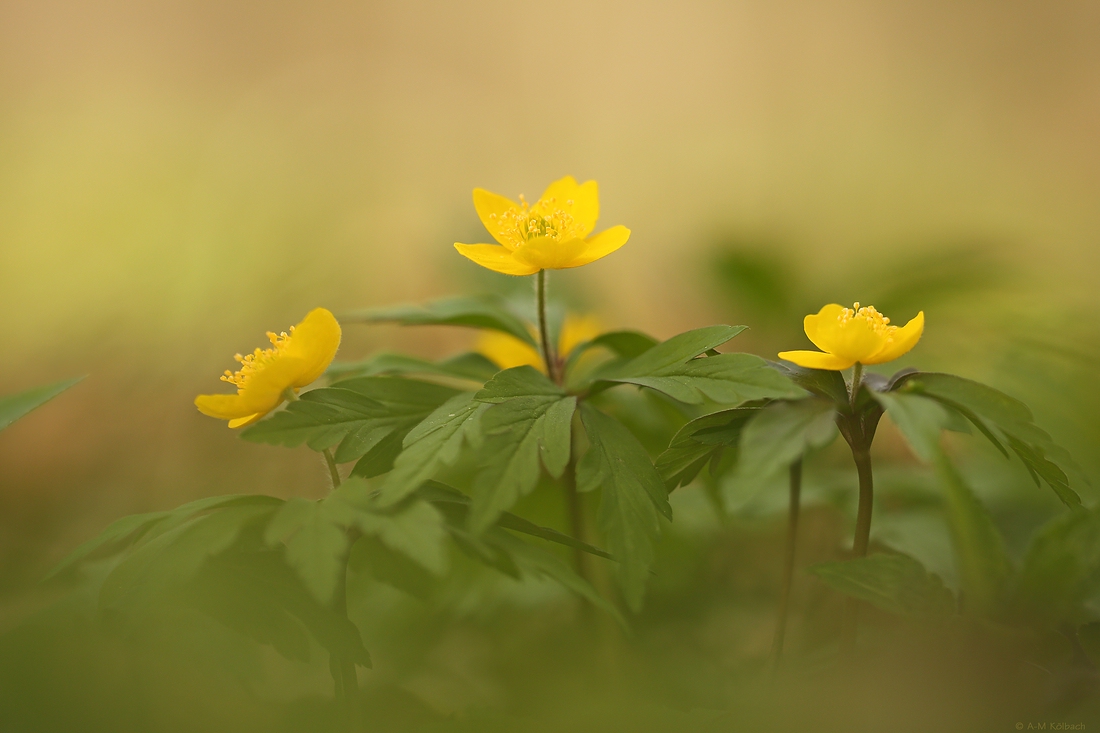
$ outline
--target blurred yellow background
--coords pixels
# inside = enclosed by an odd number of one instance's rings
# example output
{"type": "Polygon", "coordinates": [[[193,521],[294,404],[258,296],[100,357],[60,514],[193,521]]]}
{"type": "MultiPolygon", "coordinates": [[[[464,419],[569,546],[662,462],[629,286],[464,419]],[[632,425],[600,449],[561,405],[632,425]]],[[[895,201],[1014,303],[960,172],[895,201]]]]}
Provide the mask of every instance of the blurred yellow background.
{"type": "MultiPolygon", "coordinates": [[[[1097,429],[1080,396],[1066,379],[1094,375],[1100,304],[1096,288],[1100,211],[1100,3],[1080,2],[565,2],[72,2],[0,0],[0,311],[4,316],[0,395],[86,372],[88,380],[0,436],[0,586],[30,583],[52,562],[116,517],[208,494],[248,491],[317,495],[325,479],[312,454],[245,443],[192,407],[194,394],[216,390],[233,353],[264,344],[263,331],[284,329],[317,304],[337,311],[494,287],[450,246],[485,239],[469,199],[472,187],[535,197],[548,182],[567,174],[600,182],[603,226],[625,223],[634,233],[622,251],[586,269],[554,275],[611,325],[641,328],[661,337],[720,320],[758,327],[737,348],[804,348],[803,341],[779,343],[722,291],[712,261],[721,242],[746,242],[792,263],[800,285],[823,300],[869,300],[884,278],[969,242],[968,277],[986,269],[1015,273],[999,287],[929,312],[928,336],[909,361],[982,378],[990,371],[988,344],[1037,343],[1047,351],[1055,333],[1070,365],[1055,375],[1041,358],[1026,379],[1047,384],[1053,406],[1035,411],[1059,438],[1058,416],[1097,429]]],[[[348,327],[341,358],[357,358],[380,346],[440,355],[473,342],[471,333],[348,327]]],[[[784,338],[800,338],[798,320],[785,324],[784,338]]]]}

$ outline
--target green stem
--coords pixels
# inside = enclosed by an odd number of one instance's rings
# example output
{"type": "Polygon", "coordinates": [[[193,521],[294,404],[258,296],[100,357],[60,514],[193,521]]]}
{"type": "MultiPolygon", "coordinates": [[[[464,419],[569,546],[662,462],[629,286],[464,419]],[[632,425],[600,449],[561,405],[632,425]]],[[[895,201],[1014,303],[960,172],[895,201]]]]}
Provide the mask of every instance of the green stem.
{"type": "Polygon", "coordinates": [[[855,415],[859,392],[862,384],[863,366],[860,362],[856,362],[854,366],[850,389],[850,406],[853,414],[855,415]]]}
{"type": "MultiPolygon", "coordinates": [[[[859,482],[859,495],[855,534],[853,542],[853,555],[858,558],[866,557],[868,551],[873,505],[873,476],[869,448],[853,448],[852,453],[856,464],[859,482]]],[[[841,635],[841,650],[849,654],[855,650],[860,611],[862,603],[854,598],[848,598],[845,619],[841,635]]]]}
{"type": "Polygon", "coordinates": [[[797,532],[800,510],[800,498],[802,479],[802,461],[800,458],[789,466],[789,502],[788,521],[781,593],[777,624],[772,649],[772,659],[773,669],[777,667],[783,650],[789,606],[791,588],[793,579],[797,539],[797,532]]]}
{"type": "MultiPolygon", "coordinates": [[[[564,487],[569,518],[571,535],[577,540],[586,541],[586,529],[584,517],[584,508],[576,484],[575,473],[576,469],[575,450],[571,456],[562,478],[564,487]]],[[[587,563],[586,553],[578,548],[573,548],[575,570],[584,580],[590,580],[587,563]]]]}
{"type": "Polygon", "coordinates": [[[545,270],[539,270],[536,277],[537,312],[538,317],[539,337],[543,360],[546,366],[549,378],[556,384],[560,384],[560,376],[558,372],[558,366],[553,347],[550,341],[547,320],[546,293],[547,287],[546,283],[547,277],[545,270]]]}
{"type": "Polygon", "coordinates": [[[341,480],[334,457],[330,449],[326,448],[322,452],[326,462],[329,472],[333,491],[341,485],[341,480]]]}

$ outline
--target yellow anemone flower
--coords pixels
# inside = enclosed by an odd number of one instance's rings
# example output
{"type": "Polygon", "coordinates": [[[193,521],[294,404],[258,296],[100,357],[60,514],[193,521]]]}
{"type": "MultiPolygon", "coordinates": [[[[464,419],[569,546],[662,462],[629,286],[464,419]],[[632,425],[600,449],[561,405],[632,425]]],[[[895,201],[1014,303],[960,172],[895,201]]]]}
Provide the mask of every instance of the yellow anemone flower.
{"type": "Polygon", "coordinates": [[[341,328],[331,312],[323,308],[317,308],[308,313],[302,321],[287,332],[278,334],[267,332],[272,347],[265,350],[258,349],[247,355],[236,354],[234,358],[242,365],[237,372],[226,371],[220,379],[237,387],[237,394],[217,394],[199,395],[195,400],[195,405],[203,414],[228,421],[229,428],[243,427],[258,420],[281,404],[287,397],[287,389],[296,392],[322,375],[334,358],[341,340],[341,328]]]}
{"type": "Polygon", "coordinates": [[[781,358],[807,368],[826,370],[844,370],[858,363],[865,365],[879,364],[897,359],[912,349],[920,339],[924,326],[923,310],[903,327],[890,325],[890,319],[882,315],[872,306],[861,307],[857,301],[851,309],[835,304],[826,305],[817,314],[806,316],[804,320],[805,334],[823,352],[805,351],[788,351],[777,354],[781,358]]]}
{"type": "MultiPolygon", "coordinates": [[[[526,365],[532,366],[546,374],[546,367],[539,351],[528,343],[508,334],[498,331],[486,330],[481,333],[475,349],[503,369],[526,365]]],[[[599,335],[601,331],[599,321],[593,316],[576,316],[569,314],[564,320],[558,342],[558,357],[564,360],[580,344],[588,341],[599,335]]]]}
{"type": "Polygon", "coordinates": [[[499,245],[455,243],[455,247],[463,256],[488,269],[505,274],[520,276],[534,274],[543,269],[564,269],[585,265],[614,252],[626,243],[631,231],[619,224],[589,238],[599,215],[597,183],[591,180],[579,185],[571,175],[551,184],[534,205],[529,205],[521,194],[519,205],[500,195],[478,188],[473,191],[474,205],[481,221],[499,245]]]}

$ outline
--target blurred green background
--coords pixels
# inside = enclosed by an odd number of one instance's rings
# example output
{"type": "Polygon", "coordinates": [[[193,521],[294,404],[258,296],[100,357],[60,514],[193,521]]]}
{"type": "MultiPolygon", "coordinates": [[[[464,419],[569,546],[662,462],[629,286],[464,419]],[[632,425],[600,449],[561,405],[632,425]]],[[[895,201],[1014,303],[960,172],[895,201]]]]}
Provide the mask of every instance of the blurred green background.
{"type": "MultiPolygon", "coordinates": [[[[929,323],[922,344],[901,363],[982,379],[1029,402],[1042,425],[1073,453],[1088,475],[1100,478],[1100,390],[1094,384],[1100,348],[1100,43],[1100,5],[1094,2],[561,2],[550,5],[508,2],[22,2],[0,0],[0,313],[5,314],[0,365],[0,394],[84,373],[87,381],[0,435],[0,630],[8,630],[45,602],[33,585],[50,566],[114,518],[219,493],[257,492],[318,497],[326,482],[313,454],[246,443],[192,407],[194,394],[216,390],[233,353],[260,345],[267,329],[283,330],[317,304],[337,310],[518,285],[482,272],[453,252],[453,241],[485,241],[469,197],[473,186],[534,198],[548,182],[567,174],[600,182],[603,227],[623,223],[634,232],[625,249],[587,268],[555,274],[553,288],[610,325],[642,329],[660,337],[718,321],[750,325],[735,347],[771,356],[781,348],[807,348],[800,317],[827,302],[871,302],[899,322],[924,309],[929,323]]],[[[1045,490],[1031,487],[1019,466],[982,473],[991,456],[975,450],[968,465],[981,494],[1019,538],[1058,508],[1045,490]]],[[[348,327],[340,359],[355,359],[381,347],[440,357],[473,343],[463,330],[348,327]]],[[[485,649],[463,650],[461,634],[435,651],[437,665],[471,664],[485,649]]],[[[887,428],[877,448],[904,469],[913,461],[887,428]]],[[[910,548],[929,535],[892,527],[888,518],[875,527],[910,548]]],[[[825,531],[824,548],[842,541],[843,525],[825,531]]],[[[690,606],[690,584],[667,591],[690,606]]],[[[504,693],[482,689],[478,706],[504,693]]]]}

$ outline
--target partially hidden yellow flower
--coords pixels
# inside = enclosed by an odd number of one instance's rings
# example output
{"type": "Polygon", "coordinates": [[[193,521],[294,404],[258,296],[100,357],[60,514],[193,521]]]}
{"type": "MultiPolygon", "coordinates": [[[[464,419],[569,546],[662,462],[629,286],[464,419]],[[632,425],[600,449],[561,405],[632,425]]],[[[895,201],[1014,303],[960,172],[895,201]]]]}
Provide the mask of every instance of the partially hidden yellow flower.
{"type": "Polygon", "coordinates": [[[258,420],[281,404],[287,397],[287,389],[296,392],[322,375],[334,358],[341,340],[341,328],[331,312],[323,308],[317,308],[308,313],[299,324],[280,334],[266,333],[273,347],[245,355],[237,354],[234,358],[241,364],[237,372],[226,371],[220,379],[237,387],[237,394],[217,394],[199,395],[195,400],[195,405],[203,414],[228,421],[229,428],[243,427],[258,420]]]}
{"type": "Polygon", "coordinates": [[[474,205],[481,221],[499,245],[455,243],[455,248],[463,255],[481,266],[500,273],[520,276],[533,274],[544,269],[564,269],[585,265],[614,252],[626,243],[631,231],[620,224],[590,237],[599,215],[597,182],[591,180],[579,185],[571,175],[551,184],[536,203],[530,206],[521,195],[519,204],[497,194],[478,188],[473,191],[474,205]]]}
{"type": "MultiPolygon", "coordinates": [[[[528,343],[508,334],[493,330],[486,330],[481,333],[475,349],[503,369],[526,365],[531,365],[545,374],[547,370],[541,355],[537,349],[528,343]]],[[[564,319],[558,341],[557,356],[564,360],[577,346],[594,338],[602,332],[599,322],[594,316],[575,316],[571,314],[564,319]]]]}
{"type": "Polygon", "coordinates": [[[897,359],[912,349],[920,339],[924,326],[923,310],[903,327],[890,325],[890,319],[882,315],[872,306],[861,307],[857,301],[851,309],[835,304],[826,305],[816,314],[806,316],[804,320],[805,334],[823,352],[807,351],[788,351],[777,354],[781,358],[807,368],[826,370],[844,370],[858,363],[865,365],[879,364],[897,359]]]}

